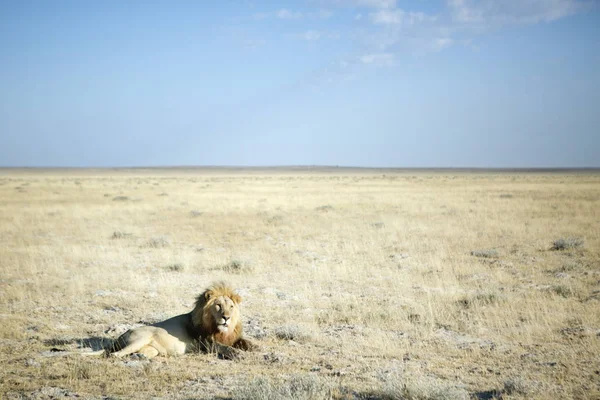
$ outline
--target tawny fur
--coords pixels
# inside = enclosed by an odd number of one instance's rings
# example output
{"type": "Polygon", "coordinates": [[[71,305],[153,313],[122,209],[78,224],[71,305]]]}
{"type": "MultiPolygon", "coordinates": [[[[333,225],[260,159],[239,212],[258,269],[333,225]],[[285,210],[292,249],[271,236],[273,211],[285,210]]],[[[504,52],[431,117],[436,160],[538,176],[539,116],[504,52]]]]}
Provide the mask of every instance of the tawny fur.
{"type": "Polygon", "coordinates": [[[242,298],[229,286],[221,281],[210,286],[201,294],[197,298],[194,309],[189,313],[180,315],[152,325],[132,329],[121,335],[111,347],[103,350],[82,354],[91,355],[109,354],[113,356],[120,357],[135,353],[141,354],[149,358],[159,355],[165,355],[174,356],[196,351],[214,352],[225,358],[234,358],[239,354],[237,349],[250,350],[254,347],[251,342],[243,338],[242,325],[239,308],[242,298]]]}

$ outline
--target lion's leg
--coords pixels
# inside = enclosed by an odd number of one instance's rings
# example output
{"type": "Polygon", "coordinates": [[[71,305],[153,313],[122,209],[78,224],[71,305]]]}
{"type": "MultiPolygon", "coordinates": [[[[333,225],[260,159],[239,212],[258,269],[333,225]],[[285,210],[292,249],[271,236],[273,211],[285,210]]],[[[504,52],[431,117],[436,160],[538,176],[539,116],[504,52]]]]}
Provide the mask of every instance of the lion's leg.
{"type": "Polygon", "coordinates": [[[135,341],[122,348],[121,350],[111,353],[111,356],[117,357],[119,358],[138,352],[144,347],[147,345],[147,341],[135,341]]]}
{"type": "Polygon", "coordinates": [[[246,339],[242,338],[240,338],[234,343],[232,347],[246,351],[250,351],[256,348],[256,345],[254,344],[250,341],[246,339]]]}
{"type": "Polygon", "coordinates": [[[207,339],[201,342],[201,347],[208,353],[212,353],[216,354],[221,358],[232,360],[236,359],[241,357],[240,351],[231,346],[224,345],[216,341],[207,339]]]}
{"type": "Polygon", "coordinates": [[[136,353],[142,354],[144,356],[148,359],[150,359],[158,355],[159,354],[159,350],[151,345],[147,345],[143,347],[138,351],[136,353]]]}

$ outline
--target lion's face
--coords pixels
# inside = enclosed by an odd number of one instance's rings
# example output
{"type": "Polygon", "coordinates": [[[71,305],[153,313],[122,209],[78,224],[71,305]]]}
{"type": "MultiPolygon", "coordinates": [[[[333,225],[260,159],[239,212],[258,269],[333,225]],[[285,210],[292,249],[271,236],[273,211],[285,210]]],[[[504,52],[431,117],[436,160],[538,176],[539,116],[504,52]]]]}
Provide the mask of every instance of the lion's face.
{"type": "Polygon", "coordinates": [[[239,319],[239,308],[237,303],[227,296],[220,296],[212,299],[208,305],[210,314],[219,332],[226,333],[233,328],[239,319]]]}
{"type": "Polygon", "coordinates": [[[241,335],[242,330],[240,304],[242,300],[241,296],[230,287],[223,282],[219,282],[209,287],[197,298],[195,307],[191,314],[193,326],[201,331],[201,336],[206,337],[210,335],[219,335],[221,344],[228,340],[233,341],[241,335]]]}

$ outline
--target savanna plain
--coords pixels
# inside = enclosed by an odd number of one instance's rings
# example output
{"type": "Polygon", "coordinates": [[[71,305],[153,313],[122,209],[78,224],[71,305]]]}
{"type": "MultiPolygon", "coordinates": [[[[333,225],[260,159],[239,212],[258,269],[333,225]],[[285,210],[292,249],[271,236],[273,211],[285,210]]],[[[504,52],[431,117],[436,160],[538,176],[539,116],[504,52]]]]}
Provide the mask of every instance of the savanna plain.
{"type": "Polygon", "coordinates": [[[105,399],[559,399],[600,399],[600,172],[370,170],[306,169],[262,169],[0,170],[0,399],[80,398],[105,399]],[[227,280],[243,298],[242,315],[246,336],[259,347],[235,360],[220,359],[216,354],[195,353],[177,357],[141,358],[85,357],[77,353],[101,349],[128,329],[191,311],[196,296],[212,282],[227,280]]]}

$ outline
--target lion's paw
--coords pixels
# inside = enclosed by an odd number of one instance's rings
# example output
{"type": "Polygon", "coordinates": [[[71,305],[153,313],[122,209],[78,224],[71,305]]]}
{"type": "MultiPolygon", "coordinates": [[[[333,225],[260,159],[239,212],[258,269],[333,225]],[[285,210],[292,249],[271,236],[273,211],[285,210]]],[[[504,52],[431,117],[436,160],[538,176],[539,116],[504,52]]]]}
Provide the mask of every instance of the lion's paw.
{"type": "Polygon", "coordinates": [[[218,352],[218,357],[222,359],[234,361],[238,361],[242,359],[243,359],[244,355],[241,351],[231,347],[227,347],[229,348],[220,349],[218,352]]]}

